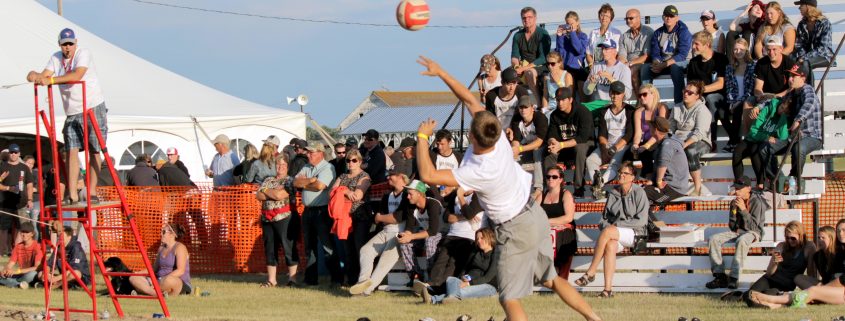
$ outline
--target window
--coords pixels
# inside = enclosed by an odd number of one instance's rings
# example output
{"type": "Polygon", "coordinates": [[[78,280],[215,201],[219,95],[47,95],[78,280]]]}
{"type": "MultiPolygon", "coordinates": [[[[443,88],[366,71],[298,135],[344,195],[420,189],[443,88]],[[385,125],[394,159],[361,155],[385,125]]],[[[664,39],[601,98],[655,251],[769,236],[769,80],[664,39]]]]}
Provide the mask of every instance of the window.
{"type": "Polygon", "coordinates": [[[247,145],[251,145],[252,144],[248,141],[243,139],[238,138],[230,140],[230,149],[236,152],[237,155],[240,160],[245,160],[244,149],[247,145]]]}
{"type": "Polygon", "coordinates": [[[156,144],[148,141],[139,141],[130,145],[122,154],[116,168],[118,171],[121,181],[125,182],[126,175],[135,165],[137,156],[144,154],[150,155],[153,163],[160,159],[167,160],[167,157],[165,151],[160,149],[156,144]]]}

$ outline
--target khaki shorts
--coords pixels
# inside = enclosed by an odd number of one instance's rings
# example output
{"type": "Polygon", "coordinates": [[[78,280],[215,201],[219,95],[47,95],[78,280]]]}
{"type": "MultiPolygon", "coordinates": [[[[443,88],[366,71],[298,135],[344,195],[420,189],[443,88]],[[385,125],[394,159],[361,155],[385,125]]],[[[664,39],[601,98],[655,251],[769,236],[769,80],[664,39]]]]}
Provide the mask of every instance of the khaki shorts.
{"type": "Polygon", "coordinates": [[[554,279],[557,275],[553,263],[553,248],[547,245],[551,244],[550,227],[547,216],[537,201],[528,209],[523,209],[523,213],[509,221],[495,227],[498,246],[500,251],[500,255],[497,278],[500,301],[518,299],[533,294],[533,285],[554,279]]]}

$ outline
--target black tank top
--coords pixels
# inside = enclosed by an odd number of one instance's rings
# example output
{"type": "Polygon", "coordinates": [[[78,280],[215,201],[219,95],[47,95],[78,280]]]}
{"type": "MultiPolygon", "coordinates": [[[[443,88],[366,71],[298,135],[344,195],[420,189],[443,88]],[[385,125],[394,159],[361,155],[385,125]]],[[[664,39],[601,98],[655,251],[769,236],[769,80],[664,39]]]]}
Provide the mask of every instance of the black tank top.
{"type": "MultiPolygon", "coordinates": [[[[541,201],[541,207],[545,212],[548,218],[553,218],[560,217],[564,215],[564,211],[563,196],[566,191],[562,188],[559,193],[559,198],[557,203],[547,204],[541,201]]],[[[575,228],[575,224],[574,220],[569,224],[572,224],[573,229],[575,228]]],[[[546,193],[542,199],[545,200],[546,193]]]]}

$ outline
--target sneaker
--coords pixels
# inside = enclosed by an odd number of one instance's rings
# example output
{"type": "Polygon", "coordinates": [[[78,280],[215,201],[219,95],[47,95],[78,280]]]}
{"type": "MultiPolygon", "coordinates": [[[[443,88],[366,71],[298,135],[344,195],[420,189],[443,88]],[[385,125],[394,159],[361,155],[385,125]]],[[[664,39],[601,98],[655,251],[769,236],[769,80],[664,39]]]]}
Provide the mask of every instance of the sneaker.
{"type": "Polygon", "coordinates": [[[730,277],[729,281],[727,283],[727,288],[730,289],[737,289],[738,287],[738,279],[736,278],[730,277]]]}
{"type": "Polygon", "coordinates": [[[727,287],[728,283],[728,277],[724,273],[714,274],[715,278],[713,280],[705,284],[705,287],[709,289],[714,289],[723,288],[727,287]]]}
{"type": "Polygon", "coordinates": [[[28,289],[29,287],[29,283],[27,282],[22,282],[19,284],[19,288],[24,289],[28,289]]]}
{"type": "Polygon", "coordinates": [[[730,143],[723,147],[722,152],[729,153],[733,153],[735,149],[736,145],[737,144],[730,144],[730,143]]]}
{"type": "Polygon", "coordinates": [[[372,282],[370,279],[363,281],[356,284],[349,288],[349,293],[352,295],[358,295],[363,293],[371,286],[372,282]]]}

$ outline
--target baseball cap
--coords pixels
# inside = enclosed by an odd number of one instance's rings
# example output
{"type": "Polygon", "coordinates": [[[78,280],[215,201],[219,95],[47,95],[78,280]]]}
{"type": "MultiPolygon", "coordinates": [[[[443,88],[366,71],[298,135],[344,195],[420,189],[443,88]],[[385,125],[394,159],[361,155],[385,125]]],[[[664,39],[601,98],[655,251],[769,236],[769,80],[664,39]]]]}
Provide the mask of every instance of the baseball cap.
{"type": "Polygon", "coordinates": [[[665,7],[663,11],[663,16],[668,16],[673,17],[678,16],[678,12],[677,8],[673,5],[669,5],[665,7]]]}
{"type": "Polygon", "coordinates": [[[169,155],[179,155],[178,150],[174,147],[170,147],[166,150],[166,154],[169,155]]]}
{"type": "Polygon", "coordinates": [[[777,35],[770,35],[766,41],[766,46],[773,46],[771,45],[783,47],[783,38],[777,35]]]}
{"type": "Polygon", "coordinates": [[[805,77],[808,73],[808,71],[803,64],[794,64],[787,72],[795,76],[800,76],[805,77]]]}
{"type": "Polygon", "coordinates": [[[800,0],[794,2],[794,5],[799,5],[803,4],[808,5],[815,7],[817,7],[817,0],[800,0]]]}
{"type": "Polygon", "coordinates": [[[405,137],[401,142],[399,148],[399,150],[403,149],[407,147],[412,147],[416,145],[416,141],[413,138],[409,137],[405,137]]]}
{"type": "Polygon", "coordinates": [[[617,49],[617,43],[611,38],[606,38],[604,41],[598,44],[598,47],[605,48],[617,49]]]}
{"type": "Polygon", "coordinates": [[[480,71],[483,73],[493,68],[496,64],[496,57],[490,54],[485,54],[481,59],[480,64],[481,62],[480,71]]]}
{"type": "Polygon", "coordinates": [[[668,133],[670,128],[669,122],[666,118],[657,116],[651,122],[652,127],[655,129],[665,133],[668,133]]]}
{"type": "Polygon", "coordinates": [[[13,143],[9,145],[8,150],[10,152],[20,152],[20,148],[18,144],[13,143]]]}
{"type": "Polygon", "coordinates": [[[297,138],[293,143],[294,147],[302,149],[306,149],[308,146],[308,142],[303,139],[301,139],[297,138]]]}
{"type": "Polygon", "coordinates": [[[404,187],[407,189],[411,189],[416,190],[422,193],[424,193],[428,190],[428,186],[422,182],[418,180],[414,180],[409,183],[410,184],[404,187]]]}
{"type": "Polygon", "coordinates": [[[358,146],[358,141],[354,137],[350,137],[345,141],[345,145],[348,146],[358,146]]]}
{"type": "Polygon", "coordinates": [[[747,176],[742,176],[742,177],[734,181],[732,185],[733,188],[738,189],[751,186],[751,181],[749,177],[747,176]]]}
{"type": "Polygon", "coordinates": [[[715,14],[713,10],[709,10],[709,9],[701,12],[700,17],[702,18],[706,18],[710,20],[715,19],[715,14]]]}
{"type": "Polygon", "coordinates": [[[19,230],[23,233],[31,233],[34,231],[34,227],[32,223],[28,222],[25,222],[21,224],[19,230]]]}
{"type": "Polygon", "coordinates": [[[214,140],[213,139],[213,144],[222,144],[228,146],[230,142],[230,139],[225,134],[221,134],[217,136],[216,136],[214,140]]]}
{"type": "Polygon", "coordinates": [[[504,83],[517,81],[518,79],[518,75],[514,68],[512,67],[508,67],[503,71],[501,76],[502,78],[502,82],[504,83]]]}
{"type": "Polygon", "coordinates": [[[306,147],[304,147],[306,150],[311,151],[323,151],[324,147],[320,142],[316,141],[311,141],[313,142],[309,142],[306,147]]]}
{"type": "Polygon", "coordinates": [[[369,129],[364,133],[364,137],[369,138],[373,138],[378,139],[379,137],[379,133],[377,130],[373,129],[369,129]]]}
{"type": "Polygon", "coordinates": [[[276,146],[279,146],[280,144],[280,140],[277,136],[273,135],[271,135],[266,138],[268,139],[263,140],[263,143],[268,144],[272,144],[276,146]]]}
{"type": "Polygon", "coordinates": [[[534,95],[524,95],[520,97],[519,97],[518,101],[517,106],[521,106],[534,107],[536,104],[536,102],[533,96],[534,95]]]}
{"type": "Polygon", "coordinates": [[[76,44],[77,40],[75,36],[75,32],[71,29],[69,28],[65,28],[59,33],[58,40],[59,45],[66,43],[71,43],[76,44]]]}
{"type": "Polygon", "coordinates": [[[567,87],[562,87],[564,88],[559,88],[556,92],[556,98],[557,100],[561,100],[574,97],[571,88],[567,87]]]}
{"type": "Polygon", "coordinates": [[[620,81],[617,80],[610,84],[610,92],[620,93],[624,93],[626,89],[625,84],[620,81]]]}

